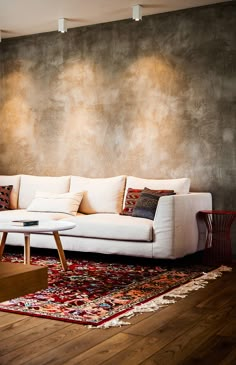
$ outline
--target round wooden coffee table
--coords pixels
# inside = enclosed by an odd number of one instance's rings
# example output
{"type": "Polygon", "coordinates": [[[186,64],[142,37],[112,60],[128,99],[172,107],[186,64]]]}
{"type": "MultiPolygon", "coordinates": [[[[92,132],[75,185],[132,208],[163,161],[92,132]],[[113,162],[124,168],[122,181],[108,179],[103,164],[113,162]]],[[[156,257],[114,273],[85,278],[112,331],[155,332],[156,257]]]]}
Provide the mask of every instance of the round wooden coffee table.
{"type": "Polygon", "coordinates": [[[3,254],[8,233],[14,232],[15,233],[23,233],[25,241],[24,248],[24,264],[30,264],[30,235],[40,233],[52,232],[54,237],[58,252],[61,264],[64,270],[67,270],[67,265],[64,252],[61,241],[60,236],[58,232],[61,231],[70,229],[75,228],[76,224],[70,222],[49,220],[47,221],[39,221],[39,225],[27,226],[17,226],[13,225],[13,222],[0,222],[0,232],[3,232],[0,248],[0,259],[3,254]]]}

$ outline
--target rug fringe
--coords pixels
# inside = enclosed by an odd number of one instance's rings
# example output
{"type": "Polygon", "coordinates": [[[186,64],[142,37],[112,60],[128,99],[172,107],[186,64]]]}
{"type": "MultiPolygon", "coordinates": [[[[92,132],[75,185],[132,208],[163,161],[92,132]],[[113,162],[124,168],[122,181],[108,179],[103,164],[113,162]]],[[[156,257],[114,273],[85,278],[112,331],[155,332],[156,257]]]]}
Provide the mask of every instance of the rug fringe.
{"type": "Polygon", "coordinates": [[[221,276],[223,272],[227,272],[232,271],[232,267],[224,266],[223,265],[218,268],[214,270],[207,273],[203,272],[203,275],[187,283],[180,287],[174,289],[169,292],[162,295],[145,303],[136,306],[129,311],[101,325],[95,327],[93,326],[87,326],[90,328],[106,329],[112,327],[120,327],[126,325],[132,324],[121,319],[127,318],[128,319],[139,313],[151,312],[156,311],[163,307],[176,303],[177,300],[173,298],[185,298],[190,292],[198,290],[205,287],[208,283],[209,280],[214,280],[221,276]]]}

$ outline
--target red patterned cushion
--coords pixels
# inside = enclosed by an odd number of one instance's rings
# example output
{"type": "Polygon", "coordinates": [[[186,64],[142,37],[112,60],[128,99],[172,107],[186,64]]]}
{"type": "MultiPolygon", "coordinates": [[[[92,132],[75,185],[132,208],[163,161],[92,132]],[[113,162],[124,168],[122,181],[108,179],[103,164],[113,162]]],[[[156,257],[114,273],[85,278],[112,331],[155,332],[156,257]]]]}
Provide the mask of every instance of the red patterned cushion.
{"type": "Polygon", "coordinates": [[[140,195],[143,190],[144,189],[138,189],[128,188],[126,195],[125,204],[125,206],[122,212],[121,211],[121,215],[125,215],[132,216],[133,210],[136,203],[140,195]]]}
{"type": "Polygon", "coordinates": [[[10,194],[12,190],[13,186],[14,185],[9,185],[7,186],[0,186],[0,210],[8,210],[10,205],[10,194]]]}

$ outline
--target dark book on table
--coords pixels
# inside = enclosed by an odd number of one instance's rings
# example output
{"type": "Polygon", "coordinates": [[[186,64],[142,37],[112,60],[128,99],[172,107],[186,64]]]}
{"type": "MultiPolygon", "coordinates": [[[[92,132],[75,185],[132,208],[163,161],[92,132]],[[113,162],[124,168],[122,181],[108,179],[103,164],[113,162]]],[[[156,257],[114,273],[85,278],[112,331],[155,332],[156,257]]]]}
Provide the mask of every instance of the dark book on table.
{"type": "Polygon", "coordinates": [[[39,221],[37,220],[15,220],[11,222],[13,223],[11,224],[18,226],[31,226],[38,225],[39,223],[39,221]]]}

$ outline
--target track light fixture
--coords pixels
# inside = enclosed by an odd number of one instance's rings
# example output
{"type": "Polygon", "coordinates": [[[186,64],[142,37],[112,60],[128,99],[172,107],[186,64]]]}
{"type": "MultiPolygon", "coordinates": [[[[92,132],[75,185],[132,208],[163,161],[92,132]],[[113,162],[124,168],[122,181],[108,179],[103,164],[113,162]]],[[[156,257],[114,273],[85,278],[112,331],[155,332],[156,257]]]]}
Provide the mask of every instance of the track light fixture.
{"type": "Polygon", "coordinates": [[[133,20],[138,21],[142,20],[142,6],[140,5],[134,5],[133,8],[133,20]]]}
{"type": "Polygon", "coordinates": [[[58,21],[58,31],[62,33],[68,32],[67,31],[67,22],[65,18],[59,18],[58,21]]]}

